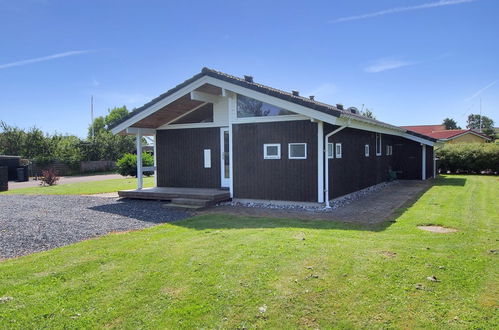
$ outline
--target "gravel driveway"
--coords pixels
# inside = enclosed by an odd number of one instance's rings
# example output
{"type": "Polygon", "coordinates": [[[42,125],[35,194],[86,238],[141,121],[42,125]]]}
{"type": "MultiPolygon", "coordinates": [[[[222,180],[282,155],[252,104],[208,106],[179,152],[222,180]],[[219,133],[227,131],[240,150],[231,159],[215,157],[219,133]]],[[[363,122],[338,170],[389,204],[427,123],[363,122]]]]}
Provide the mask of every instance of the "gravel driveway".
{"type": "Polygon", "coordinates": [[[190,215],[185,212],[166,209],[161,206],[162,202],[137,200],[117,200],[113,198],[82,196],[50,196],[7,195],[0,197],[0,259],[15,257],[62,246],[115,231],[122,231],[146,228],[162,223],[183,219],[190,215]]]}

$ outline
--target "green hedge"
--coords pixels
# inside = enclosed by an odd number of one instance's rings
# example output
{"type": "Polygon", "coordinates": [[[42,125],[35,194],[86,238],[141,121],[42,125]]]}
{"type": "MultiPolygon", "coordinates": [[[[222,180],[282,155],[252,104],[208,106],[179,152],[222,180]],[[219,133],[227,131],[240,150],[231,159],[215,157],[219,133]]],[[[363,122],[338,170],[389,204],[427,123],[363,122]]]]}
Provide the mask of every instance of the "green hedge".
{"type": "Polygon", "coordinates": [[[439,160],[438,166],[442,173],[450,171],[451,173],[460,172],[474,173],[489,172],[499,173],[499,145],[492,143],[480,144],[471,143],[467,144],[447,144],[443,147],[436,150],[436,155],[439,160]]]}
{"type": "MultiPolygon", "coordinates": [[[[137,155],[128,153],[121,158],[117,161],[117,172],[124,176],[137,176],[137,165],[136,167],[137,160],[137,155]]],[[[154,166],[154,160],[153,156],[145,152],[142,155],[142,162],[143,166],[154,166]]],[[[149,176],[154,174],[154,172],[149,172],[145,171],[143,175],[149,176]]]]}

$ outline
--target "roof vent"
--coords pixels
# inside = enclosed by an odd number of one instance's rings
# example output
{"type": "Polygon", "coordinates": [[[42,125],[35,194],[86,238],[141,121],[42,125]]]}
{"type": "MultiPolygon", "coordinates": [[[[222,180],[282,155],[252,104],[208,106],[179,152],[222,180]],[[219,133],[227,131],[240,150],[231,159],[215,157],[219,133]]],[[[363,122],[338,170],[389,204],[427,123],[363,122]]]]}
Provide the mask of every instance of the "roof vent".
{"type": "Polygon", "coordinates": [[[253,76],[248,75],[244,75],[244,80],[247,82],[253,83],[254,82],[253,80],[253,76]]]}
{"type": "Polygon", "coordinates": [[[292,93],[293,96],[299,96],[299,91],[293,90],[292,93]]]}
{"type": "Polygon", "coordinates": [[[336,107],[340,110],[344,110],[343,104],[336,104],[336,107]]]}
{"type": "Polygon", "coordinates": [[[315,96],[313,95],[311,95],[309,96],[310,100],[314,101],[315,100],[315,96]]]}
{"type": "Polygon", "coordinates": [[[347,110],[354,114],[359,114],[359,112],[357,108],[355,107],[349,107],[347,110]]]}

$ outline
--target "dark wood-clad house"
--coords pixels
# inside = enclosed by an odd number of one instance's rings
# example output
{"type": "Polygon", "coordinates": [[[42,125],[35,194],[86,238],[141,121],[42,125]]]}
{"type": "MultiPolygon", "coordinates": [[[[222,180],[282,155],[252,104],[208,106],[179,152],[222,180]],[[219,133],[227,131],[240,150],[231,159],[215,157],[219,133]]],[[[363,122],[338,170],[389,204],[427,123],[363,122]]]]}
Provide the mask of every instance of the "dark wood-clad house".
{"type": "Polygon", "coordinates": [[[112,128],[114,134],[136,134],[139,155],[141,136],[155,135],[155,165],[152,169],[138,166],[138,190],[134,193],[158,192],[160,187],[177,188],[199,188],[224,190],[226,195],[236,199],[272,200],[324,203],[329,200],[388,180],[390,171],[396,172],[399,178],[423,180],[434,176],[434,158],[433,149],[436,139],[360,115],[355,108],[344,109],[341,105],[333,106],[316,101],[313,97],[302,97],[295,91],[289,93],[256,83],[250,75],[240,78],[205,68],[201,72],[136,110],[112,128]],[[157,188],[142,189],[142,172],[154,169],[157,188]]]}

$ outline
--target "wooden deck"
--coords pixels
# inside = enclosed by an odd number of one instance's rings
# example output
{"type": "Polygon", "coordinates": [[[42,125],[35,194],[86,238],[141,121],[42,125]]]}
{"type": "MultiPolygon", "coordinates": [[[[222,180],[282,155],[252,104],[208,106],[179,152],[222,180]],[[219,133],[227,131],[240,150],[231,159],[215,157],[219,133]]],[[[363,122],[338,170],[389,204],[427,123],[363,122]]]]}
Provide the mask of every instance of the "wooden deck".
{"type": "Polygon", "coordinates": [[[215,203],[231,199],[230,198],[229,190],[201,188],[189,188],[167,187],[155,187],[151,188],[144,188],[140,190],[126,190],[118,191],[118,195],[123,198],[144,199],[162,200],[187,199],[193,199],[211,201],[209,202],[215,203]]]}

